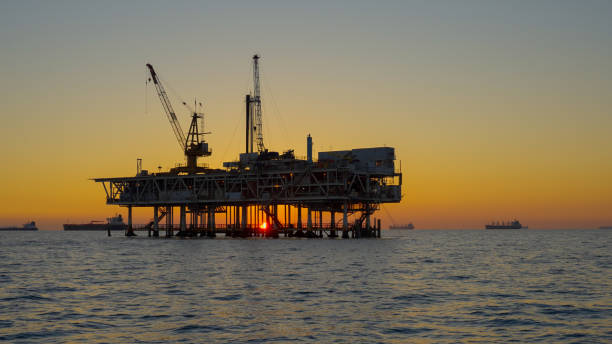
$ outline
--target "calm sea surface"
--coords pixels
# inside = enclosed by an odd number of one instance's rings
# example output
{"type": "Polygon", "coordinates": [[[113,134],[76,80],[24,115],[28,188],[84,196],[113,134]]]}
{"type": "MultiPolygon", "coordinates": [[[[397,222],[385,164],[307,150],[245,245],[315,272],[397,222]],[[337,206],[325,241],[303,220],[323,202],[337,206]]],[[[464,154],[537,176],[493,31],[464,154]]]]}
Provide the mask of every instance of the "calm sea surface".
{"type": "Polygon", "coordinates": [[[34,233],[0,232],[0,342],[30,343],[97,342],[117,343],[218,342],[404,343],[411,342],[549,342],[559,343],[612,342],[612,231],[601,230],[417,231],[383,231],[383,239],[340,240],[316,239],[173,239],[125,238],[118,233],[110,239],[104,233],[39,231],[34,233]]]}

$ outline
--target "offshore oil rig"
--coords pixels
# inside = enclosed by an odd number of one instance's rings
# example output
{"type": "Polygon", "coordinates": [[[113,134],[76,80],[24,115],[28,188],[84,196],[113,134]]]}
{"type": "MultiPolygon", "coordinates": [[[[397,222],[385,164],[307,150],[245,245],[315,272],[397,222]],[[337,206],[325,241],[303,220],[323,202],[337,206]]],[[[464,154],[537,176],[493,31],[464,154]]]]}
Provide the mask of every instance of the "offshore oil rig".
{"type": "Polygon", "coordinates": [[[383,203],[396,203],[401,201],[402,173],[395,170],[395,153],[392,147],[381,147],[319,152],[317,161],[313,159],[311,135],[307,136],[307,159],[297,159],[292,149],[281,153],[265,149],[262,130],[263,126],[259,76],[259,55],[252,57],[253,75],[253,92],[245,96],[245,150],[236,161],[224,162],[221,170],[198,165],[197,158],[210,156],[212,152],[204,138],[204,115],[185,104],[191,111],[191,123],[186,136],[182,130],[169,98],[153,66],[148,63],[149,80],[154,86],[177,139],[186,157],[186,163],[165,172],[153,173],[143,170],[139,160],[136,176],[128,177],[93,179],[104,186],[107,204],[128,207],[128,225],[124,235],[133,236],[137,230],[146,230],[149,236],[158,237],[161,230],[167,237],[178,236],[185,237],[204,236],[213,237],[220,233],[234,237],[250,237],[257,236],[277,238],[281,235],[292,237],[320,238],[325,236],[347,238],[380,237],[381,222],[373,216],[383,203]],[[145,226],[134,226],[132,219],[132,207],[153,207],[153,219],[145,226]],[[176,207],[179,218],[175,224],[176,207]]]}

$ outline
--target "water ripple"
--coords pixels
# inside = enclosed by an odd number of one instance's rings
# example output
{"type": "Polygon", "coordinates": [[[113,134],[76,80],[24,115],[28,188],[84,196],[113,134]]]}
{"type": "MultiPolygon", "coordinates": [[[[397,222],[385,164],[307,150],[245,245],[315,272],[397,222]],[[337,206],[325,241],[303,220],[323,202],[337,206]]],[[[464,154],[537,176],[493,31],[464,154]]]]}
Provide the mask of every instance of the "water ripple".
{"type": "Polygon", "coordinates": [[[191,343],[195,342],[236,343],[301,342],[305,343],[508,342],[550,342],[559,343],[612,342],[612,305],[609,300],[612,281],[612,231],[556,231],[488,232],[482,231],[431,231],[385,232],[383,240],[152,240],[142,237],[131,240],[119,236],[107,237],[98,233],[41,232],[37,233],[0,233],[0,341],[32,343],[86,342],[91,343],[191,343]]]}

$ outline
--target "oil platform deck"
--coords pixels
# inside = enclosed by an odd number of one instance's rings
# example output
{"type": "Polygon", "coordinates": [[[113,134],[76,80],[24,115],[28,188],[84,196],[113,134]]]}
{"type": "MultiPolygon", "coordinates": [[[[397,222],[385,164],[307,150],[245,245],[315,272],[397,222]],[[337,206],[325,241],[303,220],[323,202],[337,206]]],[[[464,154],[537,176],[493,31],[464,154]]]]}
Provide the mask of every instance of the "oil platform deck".
{"type": "Polygon", "coordinates": [[[233,236],[266,236],[277,237],[280,233],[287,236],[322,237],[324,233],[331,237],[337,237],[340,231],[343,237],[380,237],[380,220],[372,222],[371,217],[382,203],[395,203],[401,201],[401,172],[396,172],[394,167],[395,153],[392,147],[380,147],[341,151],[319,152],[318,161],[296,159],[291,152],[263,159],[258,153],[242,153],[239,161],[224,163],[226,170],[209,170],[204,173],[177,175],[165,173],[149,174],[145,171],[134,177],[93,179],[104,186],[107,204],[128,207],[128,233],[136,230],[132,224],[132,207],[153,207],[153,220],[144,229],[148,230],[149,235],[158,236],[161,229],[167,235],[194,236],[201,235],[214,236],[220,232],[233,236]],[[174,225],[174,207],[179,209],[178,227],[174,225]],[[357,212],[360,216],[349,224],[348,217],[357,212]],[[165,219],[165,224],[159,223],[165,219]]]}

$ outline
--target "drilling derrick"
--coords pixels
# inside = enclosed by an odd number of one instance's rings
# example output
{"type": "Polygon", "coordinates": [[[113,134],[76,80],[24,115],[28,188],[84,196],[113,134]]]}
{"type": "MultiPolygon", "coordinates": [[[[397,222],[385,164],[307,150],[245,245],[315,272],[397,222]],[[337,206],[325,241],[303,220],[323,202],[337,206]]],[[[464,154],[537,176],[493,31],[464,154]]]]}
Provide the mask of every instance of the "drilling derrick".
{"type": "Polygon", "coordinates": [[[252,105],[252,109],[254,114],[255,120],[255,125],[254,129],[256,133],[257,145],[258,152],[261,153],[265,151],[265,147],[263,141],[262,120],[261,99],[260,93],[259,72],[259,65],[258,61],[260,57],[257,54],[253,56],[253,71],[254,93],[253,97],[251,99],[252,105]]]}

